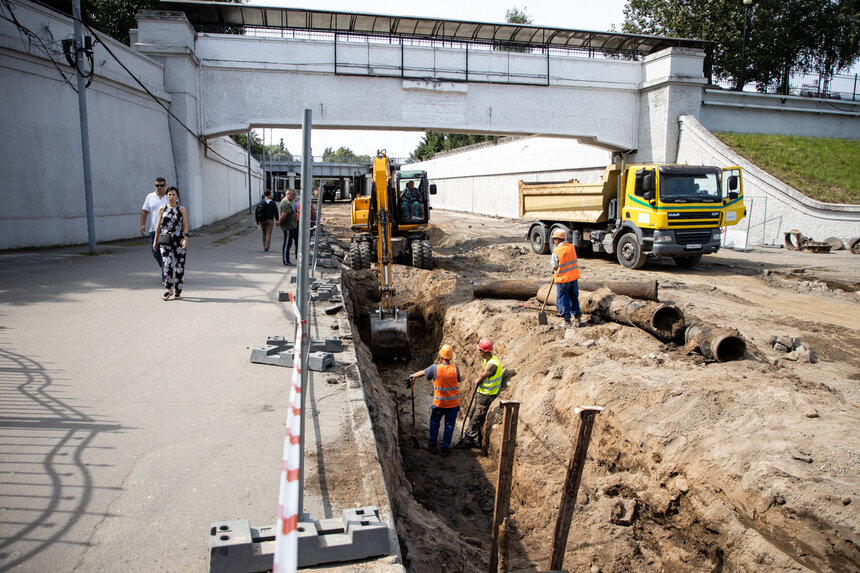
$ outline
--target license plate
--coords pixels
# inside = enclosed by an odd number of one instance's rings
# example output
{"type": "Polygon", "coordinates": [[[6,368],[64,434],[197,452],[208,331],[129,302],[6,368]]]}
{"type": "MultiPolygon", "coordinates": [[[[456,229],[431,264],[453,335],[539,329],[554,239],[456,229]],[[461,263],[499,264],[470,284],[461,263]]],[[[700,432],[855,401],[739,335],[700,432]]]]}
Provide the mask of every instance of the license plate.
{"type": "Polygon", "coordinates": [[[702,248],[702,244],[689,244],[685,246],[686,251],[687,250],[695,250],[700,249],[702,248]]]}

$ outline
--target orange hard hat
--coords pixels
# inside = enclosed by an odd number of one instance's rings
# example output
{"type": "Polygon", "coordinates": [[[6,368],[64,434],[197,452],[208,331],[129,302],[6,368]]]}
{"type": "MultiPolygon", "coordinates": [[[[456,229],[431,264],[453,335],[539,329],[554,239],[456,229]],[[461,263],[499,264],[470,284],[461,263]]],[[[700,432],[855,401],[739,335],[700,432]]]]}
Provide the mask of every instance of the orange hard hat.
{"type": "Polygon", "coordinates": [[[478,349],[484,352],[488,352],[493,353],[493,345],[492,341],[485,337],[481,338],[477,345],[478,349]]]}
{"type": "Polygon", "coordinates": [[[563,240],[567,240],[567,233],[564,229],[558,228],[557,228],[553,230],[551,237],[554,239],[558,238],[559,239],[563,240]]]}
{"type": "Polygon", "coordinates": [[[438,353],[440,357],[444,359],[449,360],[453,357],[454,351],[451,345],[447,344],[443,344],[440,349],[438,353]]]}

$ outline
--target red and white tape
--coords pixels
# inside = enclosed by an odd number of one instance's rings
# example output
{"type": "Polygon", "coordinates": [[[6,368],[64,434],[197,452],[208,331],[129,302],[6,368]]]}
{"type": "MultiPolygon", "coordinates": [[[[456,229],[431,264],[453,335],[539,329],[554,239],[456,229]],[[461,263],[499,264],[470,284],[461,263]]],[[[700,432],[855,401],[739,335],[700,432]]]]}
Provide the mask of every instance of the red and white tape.
{"type": "Polygon", "coordinates": [[[290,299],[297,324],[293,350],[294,356],[289,403],[289,408],[286,419],[282,466],[280,478],[279,506],[273,569],[273,573],[293,573],[297,572],[299,503],[299,479],[301,452],[301,345],[304,323],[291,292],[290,299]]]}

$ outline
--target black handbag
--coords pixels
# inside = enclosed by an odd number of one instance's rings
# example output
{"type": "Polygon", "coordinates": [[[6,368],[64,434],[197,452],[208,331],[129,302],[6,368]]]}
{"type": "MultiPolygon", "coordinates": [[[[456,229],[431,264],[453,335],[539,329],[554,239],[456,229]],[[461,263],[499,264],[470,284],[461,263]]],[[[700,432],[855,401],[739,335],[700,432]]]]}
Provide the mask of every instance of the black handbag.
{"type": "Polygon", "coordinates": [[[157,238],[157,243],[158,245],[169,246],[172,244],[171,238],[169,234],[159,234],[157,238]]]}

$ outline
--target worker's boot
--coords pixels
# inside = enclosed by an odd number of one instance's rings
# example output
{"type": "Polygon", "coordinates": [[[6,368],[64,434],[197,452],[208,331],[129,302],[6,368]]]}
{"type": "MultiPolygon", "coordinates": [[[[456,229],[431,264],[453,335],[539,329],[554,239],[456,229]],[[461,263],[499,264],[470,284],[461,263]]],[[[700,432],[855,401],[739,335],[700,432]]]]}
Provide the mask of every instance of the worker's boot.
{"type": "Polygon", "coordinates": [[[576,327],[580,327],[582,326],[582,322],[580,316],[576,316],[574,322],[574,323],[576,327]]]}

